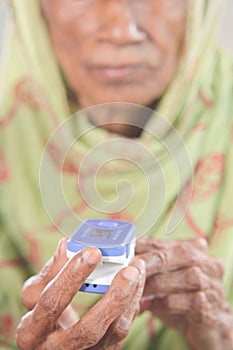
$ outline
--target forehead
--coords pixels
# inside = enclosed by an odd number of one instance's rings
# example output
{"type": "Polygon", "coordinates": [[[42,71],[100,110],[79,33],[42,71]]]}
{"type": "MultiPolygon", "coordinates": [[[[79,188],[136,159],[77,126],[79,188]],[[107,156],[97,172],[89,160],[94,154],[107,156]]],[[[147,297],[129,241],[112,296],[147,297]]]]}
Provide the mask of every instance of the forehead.
{"type": "Polygon", "coordinates": [[[118,0],[65,0],[39,0],[43,8],[43,9],[47,10],[51,8],[54,9],[61,6],[65,9],[80,8],[85,7],[96,8],[95,4],[96,5],[113,6],[118,3],[125,7],[130,8],[134,6],[139,5],[147,4],[156,8],[178,8],[183,5],[183,6],[187,7],[190,0],[130,0],[126,1],[118,0]]]}

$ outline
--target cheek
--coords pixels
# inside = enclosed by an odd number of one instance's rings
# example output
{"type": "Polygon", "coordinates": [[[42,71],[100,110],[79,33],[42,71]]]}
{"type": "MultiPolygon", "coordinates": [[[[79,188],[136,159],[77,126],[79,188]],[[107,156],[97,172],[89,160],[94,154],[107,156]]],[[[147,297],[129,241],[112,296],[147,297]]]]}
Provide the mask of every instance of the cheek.
{"type": "Polygon", "coordinates": [[[87,38],[92,34],[97,32],[98,26],[98,18],[97,14],[99,13],[97,2],[91,5],[91,11],[88,0],[82,0],[82,7],[78,2],[74,1],[70,1],[69,3],[64,2],[64,0],[60,0],[63,4],[59,7],[59,0],[58,0],[58,6],[55,7],[54,10],[49,12],[48,20],[49,24],[53,37],[58,36],[68,43],[74,41],[77,43],[81,42],[87,38]]]}
{"type": "Polygon", "coordinates": [[[186,29],[186,22],[183,18],[182,21],[171,20],[160,18],[158,18],[157,22],[151,26],[151,38],[154,45],[160,48],[160,50],[167,54],[174,55],[179,54],[181,48],[184,44],[185,35],[186,29]]]}
{"type": "Polygon", "coordinates": [[[150,11],[142,11],[142,15],[144,16],[144,22],[147,26],[147,32],[149,33],[149,37],[155,46],[159,47],[161,51],[163,51],[172,55],[177,54],[184,43],[186,29],[188,9],[188,4],[187,0],[161,0],[163,1],[155,0],[151,0],[153,5],[151,6],[150,11]]]}
{"type": "Polygon", "coordinates": [[[53,46],[54,50],[63,73],[68,84],[71,89],[75,92],[76,96],[81,96],[85,91],[88,95],[92,95],[95,91],[96,87],[94,82],[89,79],[88,73],[84,67],[85,58],[85,54],[82,49],[82,44],[76,39],[70,38],[68,41],[63,35],[58,37],[58,36],[52,38],[53,46]]]}

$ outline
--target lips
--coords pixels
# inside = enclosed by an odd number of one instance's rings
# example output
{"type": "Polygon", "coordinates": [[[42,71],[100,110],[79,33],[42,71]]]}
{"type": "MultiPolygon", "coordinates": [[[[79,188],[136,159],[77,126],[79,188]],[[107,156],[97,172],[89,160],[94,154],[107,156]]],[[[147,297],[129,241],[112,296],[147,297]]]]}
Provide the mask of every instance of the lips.
{"type": "Polygon", "coordinates": [[[125,65],[96,65],[90,66],[89,65],[88,70],[90,74],[94,75],[95,79],[97,79],[106,82],[114,82],[118,83],[123,82],[129,82],[141,79],[147,74],[148,74],[151,69],[149,65],[145,64],[127,64],[125,65]]]}

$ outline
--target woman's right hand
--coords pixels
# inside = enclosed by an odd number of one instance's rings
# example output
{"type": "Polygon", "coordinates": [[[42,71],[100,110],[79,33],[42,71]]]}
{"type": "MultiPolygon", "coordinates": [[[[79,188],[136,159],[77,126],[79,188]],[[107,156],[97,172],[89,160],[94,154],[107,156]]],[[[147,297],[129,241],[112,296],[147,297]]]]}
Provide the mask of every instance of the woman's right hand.
{"type": "Polygon", "coordinates": [[[39,274],[29,279],[25,284],[22,297],[24,305],[29,311],[22,319],[18,327],[16,336],[18,345],[22,350],[59,350],[66,349],[70,350],[83,349],[101,350],[106,349],[118,349],[122,348],[122,342],[127,335],[132,322],[139,309],[145,281],[145,263],[139,259],[134,259],[131,266],[123,269],[116,275],[108,292],[91,308],[79,319],[70,304],[73,298],[90,273],[94,270],[100,261],[101,255],[98,249],[90,247],[83,250],[68,261],[66,257],[66,238],[60,242],[56,253],[39,274]]]}

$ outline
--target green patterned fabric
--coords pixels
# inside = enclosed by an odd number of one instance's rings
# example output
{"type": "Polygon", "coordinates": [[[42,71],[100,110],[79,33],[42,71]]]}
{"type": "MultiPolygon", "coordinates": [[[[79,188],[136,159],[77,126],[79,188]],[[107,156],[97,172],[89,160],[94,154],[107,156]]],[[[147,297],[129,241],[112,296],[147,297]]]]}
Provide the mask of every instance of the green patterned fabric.
{"type": "MultiPolygon", "coordinates": [[[[40,163],[43,150],[52,132],[79,107],[69,105],[66,88],[50,43],[45,23],[40,11],[39,0],[10,0],[13,17],[13,26],[3,65],[0,70],[1,75],[0,114],[0,300],[0,349],[15,349],[14,340],[15,328],[24,312],[20,299],[20,291],[24,280],[33,273],[37,272],[54,251],[58,241],[62,236],[61,231],[69,225],[69,213],[60,208],[58,201],[54,200],[55,223],[51,221],[42,203],[39,184],[40,163]]],[[[159,105],[159,113],[173,124],[182,136],[189,152],[194,172],[185,175],[182,185],[182,191],[179,197],[180,212],[184,211],[183,202],[193,179],[192,200],[182,222],[170,236],[165,232],[169,221],[171,209],[176,201],[179,190],[177,180],[174,176],[174,165],[171,158],[167,153],[161,160],[167,185],[166,201],[159,222],[147,233],[161,239],[180,239],[200,236],[208,239],[211,253],[223,260],[226,272],[224,278],[225,295],[233,307],[233,246],[232,242],[233,224],[232,198],[233,194],[233,107],[232,100],[233,94],[232,61],[214,45],[214,34],[221,4],[220,0],[189,0],[189,16],[185,52],[176,77],[159,105]]],[[[70,153],[61,169],[60,158],[62,142],[56,141],[51,148],[47,171],[47,180],[52,192],[53,176],[61,173],[66,195],[73,210],[82,219],[92,217],[108,217],[134,221],[143,209],[147,185],[137,167],[130,168],[126,161],[116,160],[108,164],[98,183],[98,191],[106,200],[113,201],[116,197],[116,184],[119,179],[126,178],[134,186],[133,199],[125,209],[117,213],[107,214],[95,210],[84,201],[77,185],[77,171],[86,154],[97,145],[115,137],[100,129],[94,129],[75,142],[75,151],[70,153]]],[[[126,342],[126,349],[185,350],[189,348],[184,339],[175,331],[164,327],[158,320],[154,320],[150,313],[146,312],[136,318],[126,342]]],[[[155,156],[160,155],[163,145],[157,142],[145,132],[138,141],[155,156]]],[[[81,314],[95,302],[98,296],[80,293],[75,300],[75,305],[81,314]]],[[[150,189],[156,199],[158,191],[157,174],[152,171],[151,176],[154,180],[150,189]]],[[[80,117],[75,126],[79,133],[87,128],[85,119],[80,117]]],[[[156,117],[150,120],[148,127],[153,127],[156,117]]],[[[72,130],[68,131],[68,143],[72,138],[72,130]]],[[[137,155],[130,154],[133,160],[137,161],[137,155]]],[[[144,169],[148,167],[146,163],[140,163],[144,169]]]]}

